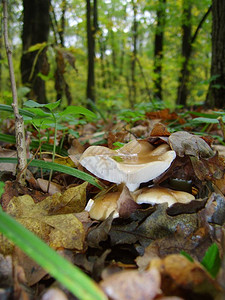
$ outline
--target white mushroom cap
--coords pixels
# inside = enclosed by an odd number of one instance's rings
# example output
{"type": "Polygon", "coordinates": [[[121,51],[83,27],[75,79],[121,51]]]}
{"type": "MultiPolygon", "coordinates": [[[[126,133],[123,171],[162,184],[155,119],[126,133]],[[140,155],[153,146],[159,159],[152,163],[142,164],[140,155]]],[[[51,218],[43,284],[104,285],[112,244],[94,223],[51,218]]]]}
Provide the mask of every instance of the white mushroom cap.
{"type": "Polygon", "coordinates": [[[83,154],[80,159],[81,165],[96,176],[102,179],[118,184],[125,183],[129,190],[133,191],[137,189],[141,183],[147,182],[157,177],[166,171],[170,166],[176,155],[175,151],[171,150],[167,144],[163,144],[156,148],[146,141],[140,140],[141,141],[134,140],[117,150],[112,150],[106,147],[100,146],[90,146],[83,154]]]}
{"type": "Polygon", "coordinates": [[[174,204],[177,203],[184,203],[182,204],[188,203],[195,199],[195,197],[191,194],[186,192],[173,190],[168,188],[158,187],[153,187],[149,188],[145,188],[138,190],[133,193],[133,196],[137,204],[158,204],[167,202],[169,207],[174,204]]]}

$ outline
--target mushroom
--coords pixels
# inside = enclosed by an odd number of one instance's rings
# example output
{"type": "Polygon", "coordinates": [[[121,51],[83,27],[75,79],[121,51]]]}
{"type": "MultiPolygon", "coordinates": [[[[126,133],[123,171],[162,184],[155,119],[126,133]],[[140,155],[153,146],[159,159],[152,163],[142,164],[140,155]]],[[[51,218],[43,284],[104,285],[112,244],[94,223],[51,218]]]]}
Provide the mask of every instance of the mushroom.
{"type": "Polygon", "coordinates": [[[100,196],[94,200],[90,199],[87,204],[85,210],[88,211],[91,218],[97,220],[105,220],[114,210],[113,218],[115,218],[119,217],[119,214],[117,210],[117,200],[119,199],[121,192],[109,192],[111,193],[107,193],[103,196],[100,196]]]}
{"type": "Polygon", "coordinates": [[[141,183],[147,182],[157,177],[166,171],[170,166],[176,155],[175,151],[171,150],[167,144],[162,144],[156,148],[146,141],[144,140],[134,140],[117,150],[112,150],[106,147],[100,146],[91,146],[85,150],[80,159],[80,164],[96,176],[102,179],[118,184],[125,183],[129,190],[133,191],[137,189],[141,183]]]}
{"type": "Polygon", "coordinates": [[[196,198],[191,194],[186,192],[173,190],[168,188],[160,187],[153,187],[149,188],[146,188],[140,189],[136,191],[132,194],[137,204],[158,204],[168,202],[169,207],[176,203],[181,203],[185,204],[190,202],[196,198]]]}

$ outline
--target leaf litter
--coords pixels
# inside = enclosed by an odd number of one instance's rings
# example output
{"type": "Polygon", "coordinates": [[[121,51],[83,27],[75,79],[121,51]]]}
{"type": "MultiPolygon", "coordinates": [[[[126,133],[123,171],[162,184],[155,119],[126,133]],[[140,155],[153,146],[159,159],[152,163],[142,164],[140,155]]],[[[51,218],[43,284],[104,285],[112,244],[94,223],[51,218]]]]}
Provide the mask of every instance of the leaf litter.
{"type": "MultiPolygon", "coordinates": [[[[176,153],[176,157],[169,168],[161,175],[141,184],[139,189],[171,189],[191,194],[195,198],[187,203],[179,202],[179,195],[175,204],[169,205],[166,200],[161,203],[136,203],[134,192],[122,184],[116,185],[101,178],[105,190],[99,193],[98,189],[85,182],[71,180],[71,177],[56,173],[50,187],[50,193],[47,193],[47,181],[34,172],[33,185],[35,189],[17,187],[11,182],[7,182],[1,205],[5,211],[38,236],[62,255],[78,266],[97,282],[110,299],[223,299],[224,295],[224,233],[225,211],[224,172],[225,168],[224,157],[216,152],[207,140],[184,131],[177,132],[170,134],[166,126],[157,120],[176,120],[177,116],[166,110],[146,115],[149,119],[138,123],[132,127],[132,133],[117,124],[117,130],[102,132],[106,142],[104,146],[114,149],[114,142],[126,143],[137,138],[141,135],[154,147],[167,143],[176,153]],[[206,264],[201,264],[207,250],[213,243],[217,247],[221,261],[218,274],[212,275],[206,264]],[[96,211],[104,217],[96,217],[86,205],[91,199],[94,204],[100,204],[96,211]],[[104,213],[102,204],[107,197],[109,203],[115,204],[104,213]]],[[[57,283],[52,281],[47,273],[21,251],[1,235],[0,250],[1,254],[0,265],[0,276],[3,288],[2,295],[7,299],[7,289],[16,286],[20,296],[14,299],[36,299],[35,292],[41,300],[38,286],[42,285],[42,294],[47,292],[46,288],[50,288],[48,293],[58,293],[65,299],[75,299],[72,295],[57,283]]],[[[99,135],[93,136],[96,129],[93,123],[85,138],[85,127],[90,128],[88,124],[82,127],[82,136],[78,139],[73,139],[69,146],[70,157],[78,168],[85,170],[77,163],[85,150],[92,143],[99,140],[99,135]],[[84,144],[88,140],[92,142],[84,144]]],[[[179,117],[178,123],[184,124],[184,120],[179,117]]]]}

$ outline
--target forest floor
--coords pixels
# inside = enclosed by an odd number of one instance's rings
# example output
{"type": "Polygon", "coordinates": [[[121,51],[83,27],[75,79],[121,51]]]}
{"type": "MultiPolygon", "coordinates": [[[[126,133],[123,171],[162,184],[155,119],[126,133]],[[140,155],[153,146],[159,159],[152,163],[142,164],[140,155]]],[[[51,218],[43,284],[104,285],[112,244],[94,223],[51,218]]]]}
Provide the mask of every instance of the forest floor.
{"type": "MultiPolygon", "coordinates": [[[[223,126],[219,122],[213,121],[209,124],[192,121],[200,115],[196,114],[181,117],[166,110],[146,113],[144,119],[132,122],[119,120],[115,117],[106,121],[102,120],[82,125],[67,125],[71,129],[76,130],[79,136],[75,138],[59,129],[57,135],[57,143],[68,154],[55,156],[55,163],[72,167],[94,176],[98,176],[101,189],[76,177],[59,172],[53,172],[50,186],[48,182],[49,171],[30,166],[27,171],[26,186],[19,186],[15,179],[15,165],[0,163],[0,178],[5,184],[1,202],[4,211],[16,219],[93,279],[109,299],[117,300],[144,299],[225,299],[225,172],[225,150],[223,126]],[[121,173],[126,172],[126,164],[129,172],[133,174],[133,169],[137,169],[137,178],[130,185],[128,174],[120,180],[121,173]],[[97,145],[106,148],[94,148],[86,154],[87,149],[97,145]],[[157,154],[151,154],[152,149],[161,148],[157,154]],[[149,181],[146,175],[149,171],[149,181]],[[132,184],[138,184],[134,189],[132,184]],[[51,222],[46,218],[51,216],[51,222]],[[126,146],[129,142],[132,147],[126,146]]],[[[1,235],[0,252],[0,299],[43,299],[77,299],[35,262],[1,235]]],[[[27,138],[27,153],[29,158],[33,157],[47,161],[52,161],[52,152],[28,148],[32,140],[37,139],[37,132],[29,127],[26,132],[27,138]]],[[[15,145],[1,141],[0,157],[16,157],[15,145]]],[[[5,120],[1,132],[5,134],[14,134],[14,120],[5,120]]],[[[50,132],[47,144],[54,144],[54,127],[50,132]]],[[[47,130],[41,130],[42,137],[47,136],[47,130]]],[[[205,116],[213,113],[208,111],[205,116]]]]}

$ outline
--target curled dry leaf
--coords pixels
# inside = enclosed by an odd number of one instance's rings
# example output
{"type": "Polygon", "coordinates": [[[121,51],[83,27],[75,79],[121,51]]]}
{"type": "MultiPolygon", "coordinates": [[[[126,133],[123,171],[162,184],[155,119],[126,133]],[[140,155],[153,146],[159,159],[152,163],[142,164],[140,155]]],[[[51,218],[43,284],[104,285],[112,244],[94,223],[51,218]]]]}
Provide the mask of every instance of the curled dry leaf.
{"type": "Polygon", "coordinates": [[[159,272],[158,270],[152,268],[150,271],[146,271],[140,272],[137,270],[128,270],[119,272],[112,275],[108,277],[99,284],[108,297],[113,300],[139,300],[146,299],[150,300],[161,294],[160,286],[161,282],[159,272]]]}
{"type": "Polygon", "coordinates": [[[169,138],[169,143],[171,147],[176,153],[178,156],[183,157],[184,155],[188,155],[193,156],[199,158],[208,158],[212,157],[215,154],[209,145],[201,138],[185,131],[177,131],[179,132],[172,133],[169,138]]]}
{"type": "Polygon", "coordinates": [[[156,148],[146,141],[142,140],[134,140],[117,150],[112,150],[102,146],[90,146],[83,154],[80,159],[80,163],[89,171],[98,177],[111,182],[119,184],[124,182],[129,189],[129,190],[133,191],[139,187],[140,183],[147,182],[155,178],[165,172],[170,166],[176,155],[175,151],[172,151],[166,143],[156,148]]]}

